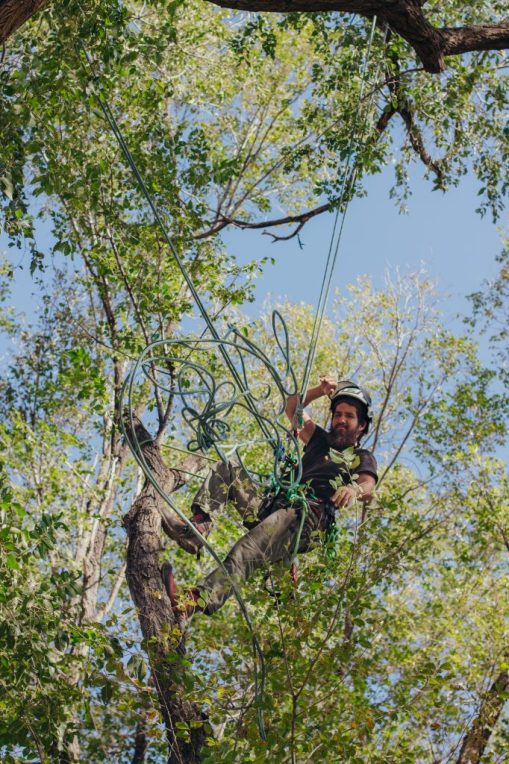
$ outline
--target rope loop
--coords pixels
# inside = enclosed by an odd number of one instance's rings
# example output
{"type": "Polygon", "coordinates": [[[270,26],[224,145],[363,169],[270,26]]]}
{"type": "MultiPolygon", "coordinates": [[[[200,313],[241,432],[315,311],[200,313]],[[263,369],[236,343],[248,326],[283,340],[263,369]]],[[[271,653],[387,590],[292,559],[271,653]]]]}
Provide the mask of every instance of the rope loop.
{"type": "MultiPolygon", "coordinates": [[[[172,411],[175,400],[179,403],[181,419],[174,429],[184,437],[189,437],[188,450],[193,451],[215,448],[220,458],[226,459],[228,449],[244,464],[239,442],[225,443],[234,433],[231,423],[236,408],[240,407],[255,420],[263,441],[272,447],[273,470],[270,479],[277,491],[285,490],[288,499],[302,508],[294,555],[297,553],[309,506],[300,483],[302,472],[299,446],[294,433],[287,436],[296,465],[290,469],[290,480],[283,471],[288,460],[279,458],[282,452],[282,436],[286,429],[279,420],[284,410],[260,411],[260,405],[265,402],[270,409],[270,391],[274,387],[283,399],[297,393],[298,387],[291,363],[289,337],[286,325],[280,313],[276,311],[272,314],[272,330],[280,358],[274,361],[234,326],[228,326],[228,334],[222,338],[209,314],[184,261],[175,247],[151,194],[135,162],[108,101],[101,93],[99,74],[89,53],[81,43],[81,50],[87,62],[98,103],[115,137],[205,323],[209,337],[174,340],[155,340],[145,348],[124,385],[122,397],[127,393],[128,403],[129,432],[134,434],[134,413],[147,380],[156,393],[158,413],[165,410],[160,398],[161,393],[167,396],[166,411],[172,411]],[[269,379],[255,384],[249,382],[253,362],[262,366],[269,379]],[[204,350],[204,342],[212,352],[212,364],[197,363],[189,357],[204,350]],[[215,372],[218,367],[227,382],[215,385],[215,372]]],[[[353,129],[342,176],[341,191],[337,199],[336,215],[326,267],[301,387],[301,397],[305,394],[311,372],[337,255],[351,188],[357,168],[356,157],[351,173],[349,168],[354,152],[355,140],[362,140],[353,129]],[[343,219],[338,227],[340,210],[343,219]]],[[[144,457],[142,445],[128,436],[124,427],[124,434],[138,464],[160,495],[202,542],[231,581],[233,591],[252,635],[255,691],[259,730],[262,738],[266,740],[262,712],[262,703],[265,679],[264,657],[238,586],[206,539],[197,531],[160,484],[144,457]]],[[[376,21],[375,15],[361,71],[361,86],[355,117],[355,128],[359,119],[376,21]]],[[[254,456],[261,441],[257,438],[247,442],[254,447],[254,456]]],[[[256,470],[250,473],[258,483],[256,470]]]]}

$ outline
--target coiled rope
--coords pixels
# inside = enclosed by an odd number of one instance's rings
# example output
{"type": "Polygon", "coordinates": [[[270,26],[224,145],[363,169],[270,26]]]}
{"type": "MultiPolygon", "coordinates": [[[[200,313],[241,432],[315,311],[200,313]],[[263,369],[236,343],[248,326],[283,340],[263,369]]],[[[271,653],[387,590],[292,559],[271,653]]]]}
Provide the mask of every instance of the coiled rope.
{"type": "MultiPolygon", "coordinates": [[[[103,98],[100,91],[100,79],[95,71],[94,62],[85,47],[80,45],[90,71],[96,98],[101,110],[113,133],[143,195],[184,279],[203,319],[246,403],[246,407],[255,418],[266,439],[276,451],[280,447],[268,420],[260,415],[250,390],[244,384],[245,378],[239,373],[226,348],[227,343],[218,333],[187,269],[177,251],[125,140],[107,99],[103,98]]],[[[205,538],[179,509],[154,476],[144,457],[141,445],[130,437],[122,421],[123,432],[136,460],[151,484],[177,515],[193,532],[220,567],[232,586],[232,590],[251,633],[254,662],[254,679],[258,726],[261,737],[266,740],[262,709],[265,681],[265,664],[264,657],[244,600],[235,582],[212,547],[205,538]]],[[[341,186],[330,244],[302,382],[300,396],[301,400],[307,388],[338,254],[348,203],[345,197],[348,190],[348,178],[353,184],[358,166],[355,160],[350,176],[349,171],[352,160],[354,143],[354,131],[352,131],[341,186]]],[[[298,468],[287,488],[287,496],[302,504],[301,517],[295,548],[297,554],[307,509],[307,503],[304,495],[298,488],[302,470],[299,458],[298,468]]],[[[374,16],[361,69],[361,84],[354,122],[355,128],[359,121],[369,62],[376,25],[374,16]]],[[[128,403],[132,404],[134,378],[148,351],[158,344],[167,345],[169,341],[162,340],[147,347],[123,385],[122,398],[127,394],[128,403]]],[[[260,357],[265,356],[264,360],[278,386],[284,391],[278,372],[264,353],[246,338],[241,336],[233,326],[230,331],[260,357]]],[[[197,442],[197,447],[204,448],[215,443],[209,431],[207,438],[197,442]]],[[[129,405],[129,431],[134,434],[133,405],[129,405]]],[[[288,335],[286,331],[285,352],[288,363],[286,369],[290,371],[288,335]]],[[[292,435],[297,451],[299,446],[292,435]]]]}

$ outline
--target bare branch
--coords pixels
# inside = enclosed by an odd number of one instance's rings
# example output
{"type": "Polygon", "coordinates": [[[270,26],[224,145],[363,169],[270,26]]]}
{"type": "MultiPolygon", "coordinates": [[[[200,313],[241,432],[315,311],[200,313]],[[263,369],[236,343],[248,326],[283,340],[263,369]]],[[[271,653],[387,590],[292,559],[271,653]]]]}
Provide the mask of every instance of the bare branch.
{"type": "Polygon", "coordinates": [[[125,562],[118,571],[111,591],[108,600],[99,612],[97,616],[97,621],[102,621],[111,610],[115,602],[125,577],[126,566],[125,562]]]}
{"type": "Polygon", "coordinates": [[[234,218],[221,215],[219,223],[214,227],[197,235],[195,238],[200,239],[206,238],[218,232],[227,226],[232,225],[241,229],[262,229],[295,223],[303,224],[314,217],[330,210],[334,202],[332,201],[297,215],[290,215],[268,221],[254,222],[253,223],[234,218]]]}

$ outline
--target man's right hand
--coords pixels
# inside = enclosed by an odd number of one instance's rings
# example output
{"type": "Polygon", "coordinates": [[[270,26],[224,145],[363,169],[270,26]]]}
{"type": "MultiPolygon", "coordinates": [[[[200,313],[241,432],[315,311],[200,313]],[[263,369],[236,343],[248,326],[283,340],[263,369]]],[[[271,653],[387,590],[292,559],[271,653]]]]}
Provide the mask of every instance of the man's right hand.
{"type": "MultiPolygon", "coordinates": [[[[314,387],[307,390],[302,404],[303,408],[324,395],[330,396],[333,391],[337,388],[337,383],[334,377],[329,375],[319,376],[319,384],[314,387]]],[[[307,413],[303,412],[303,426],[298,428],[299,438],[306,444],[309,442],[315,431],[315,425],[307,413]]],[[[285,409],[285,413],[292,423],[292,427],[295,427],[294,417],[296,412],[299,401],[297,395],[293,395],[288,397],[285,409]]]]}
{"type": "Polygon", "coordinates": [[[319,377],[320,386],[322,391],[322,395],[326,395],[329,396],[336,390],[337,386],[337,382],[335,378],[331,376],[327,375],[319,377]]]}

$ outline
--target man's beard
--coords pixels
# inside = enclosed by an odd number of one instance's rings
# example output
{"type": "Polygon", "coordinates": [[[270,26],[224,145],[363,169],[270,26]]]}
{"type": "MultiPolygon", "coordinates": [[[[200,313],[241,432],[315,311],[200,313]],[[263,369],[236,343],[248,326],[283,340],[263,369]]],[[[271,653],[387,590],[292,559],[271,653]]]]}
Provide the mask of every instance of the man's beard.
{"type": "Polygon", "coordinates": [[[344,430],[339,431],[337,430],[332,430],[327,433],[327,437],[328,445],[336,449],[341,449],[353,446],[355,446],[357,441],[357,434],[344,430]]]}

